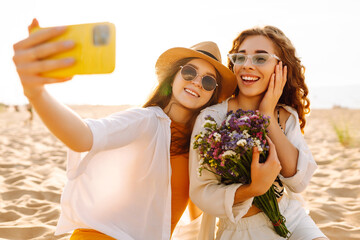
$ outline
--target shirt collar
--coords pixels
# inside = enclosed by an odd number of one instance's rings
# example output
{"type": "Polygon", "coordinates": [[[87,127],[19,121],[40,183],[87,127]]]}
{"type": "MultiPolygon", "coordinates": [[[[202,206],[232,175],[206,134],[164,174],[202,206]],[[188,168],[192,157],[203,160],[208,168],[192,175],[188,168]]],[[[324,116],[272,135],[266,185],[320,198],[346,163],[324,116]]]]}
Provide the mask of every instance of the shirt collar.
{"type": "Polygon", "coordinates": [[[165,113],[159,106],[152,106],[147,108],[150,109],[153,111],[154,111],[154,112],[158,118],[163,118],[168,120],[171,121],[169,117],[165,113]]]}

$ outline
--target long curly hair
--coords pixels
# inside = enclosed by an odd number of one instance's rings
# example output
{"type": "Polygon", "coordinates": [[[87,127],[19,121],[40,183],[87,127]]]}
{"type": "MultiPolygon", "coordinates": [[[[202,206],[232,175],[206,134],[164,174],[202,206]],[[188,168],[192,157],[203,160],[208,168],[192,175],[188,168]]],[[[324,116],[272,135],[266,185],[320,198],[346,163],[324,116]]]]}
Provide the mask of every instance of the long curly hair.
{"type": "MultiPolygon", "coordinates": [[[[296,50],[291,42],[280,29],[273,26],[265,26],[263,27],[257,27],[246,30],[240,33],[237,38],[234,39],[232,48],[228,53],[234,53],[238,52],[240,46],[247,37],[260,35],[266,37],[272,41],[278,56],[287,68],[287,81],[285,85],[281,96],[278,103],[287,105],[293,107],[298,112],[301,131],[304,133],[304,129],[306,122],[305,116],[310,113],[310,102],[308,96],[308,88],[305,82],[305,69],[300,60],[296,55],[296,50]]],[[[228,68],[233,71],[233,64],[228,59],[228,68]]],[[[234,93],[236,96],[239,91],[238,86],[234,93]]]]}

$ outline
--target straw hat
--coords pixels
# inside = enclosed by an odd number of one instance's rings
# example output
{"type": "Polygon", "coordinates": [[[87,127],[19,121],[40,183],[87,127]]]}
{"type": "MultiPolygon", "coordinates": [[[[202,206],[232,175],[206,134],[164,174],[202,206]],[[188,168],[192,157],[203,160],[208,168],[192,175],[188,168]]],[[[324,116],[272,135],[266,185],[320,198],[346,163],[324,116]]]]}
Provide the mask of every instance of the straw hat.
{"type": "Polygon", "coordinates": [[[224,100],[232,95],[237,85],[236,77],[233,72],[221,63],[221,55],[218,47],[216,43],[210,41],[206,41],[197,44],[189,48],[177,47],[169,49],[160,55],[156,63],[156,73],[162,72],[165,69],[172,65],[179,60],[184,58],[193,57],[203,59],[207,61],[215,67],[222,77],[222,89],[220,89],[219,98],[220,101],[224,100]]]}

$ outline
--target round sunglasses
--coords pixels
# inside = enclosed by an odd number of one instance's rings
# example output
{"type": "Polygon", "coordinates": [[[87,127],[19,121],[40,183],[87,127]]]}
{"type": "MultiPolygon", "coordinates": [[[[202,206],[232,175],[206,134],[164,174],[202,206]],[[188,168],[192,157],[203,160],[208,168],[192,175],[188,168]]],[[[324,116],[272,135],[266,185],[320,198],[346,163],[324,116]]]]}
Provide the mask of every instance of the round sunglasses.
{"type": "MultiPolygon", "coordinates": [[[[198,75],[198,73],[197,69],[196,69],[190,65],[186,65],[184,66],[180,66],[181,70],[180,72],[183,79],[187,81],[191,81],[195,79],[198,75]]],[[[218,85],[216,79],[212,76],[208,75],[204,75],[201,79],[201,83],[204,90],[209,91],[211,91],[215,89],[218,85]]]]}
{"type": "Polygon", "coordinates": [[[252,64],[260,66],[261,65],[263,65],[272,57],[280,61],[280,58],[274,54],[266,53],[260,53],[249,55],[248,55],[241,53],[231,53],[233,54],[228,54],[228,57],[233,64],[236,65],[244,65],[246,62],[248,58],[250,58],[252,63],[252,64]]]}

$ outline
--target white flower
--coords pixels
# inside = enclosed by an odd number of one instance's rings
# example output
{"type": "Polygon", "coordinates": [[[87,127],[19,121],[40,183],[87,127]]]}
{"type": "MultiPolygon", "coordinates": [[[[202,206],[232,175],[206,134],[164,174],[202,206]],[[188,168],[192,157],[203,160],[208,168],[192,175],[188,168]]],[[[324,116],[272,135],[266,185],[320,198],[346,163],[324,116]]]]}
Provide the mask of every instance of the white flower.
{"type": "Polygon", "coordinates": [[[257,147],[259,152],[262,152],[263,151],[263,147],[262,149],[260,140],[256,139],[253,139],[256,146],[257,147]]]}
{"type": "Polygon", "coordinates": [[[232,116],[233,115],[229,115],[226,120],[226,126],[229,126],[229,122],[232,116]]]}
{"type": "Polygon", "coordinates": [[[236,134],[237,134],[237,131],[235,130],[233,131],[230,133],[229,132],[229,137],[233,138],[232,137],[236,134]]]}
{"type": "Polygon", "coordinates": [[[214,121],[209,120],[205,120],[204,124],[203,122],[203,126],[204,128],[206,124],[210,124],[213,125],[217,123],[214,121]]]}
{"type": "Polygon", "coordinates": [[[245,121],[247,120],[250,119],[249,117],[245,116],[242,117],[238,120],[245,121]]]}
{"type": "Polygon", "coordinates": [[[251,136],[248,134],[248,130],[245,130],[242,132],[245,138],[249,138],[251,136]]]}
{"type": "Polygon", "coordinates": [[[247,141],[244,139],[240,139],[237,143],[237,145],[242,147],[246,145],[247,141]]]}
{"type": "Polygon", "coordinates": [[[222,155],[222,157],[231,156],[236,155],[236,152],[235,152],[231,150],[229,150],[225,151],[222,155]]]}
{"type": "Polygon", "coordinates": [[[215,137],[215,141],[219,142],[220,140],[221,142],[221,135],[220,134],[216,132],[216,134],[215,132],[213,136],[215,137]]]}

